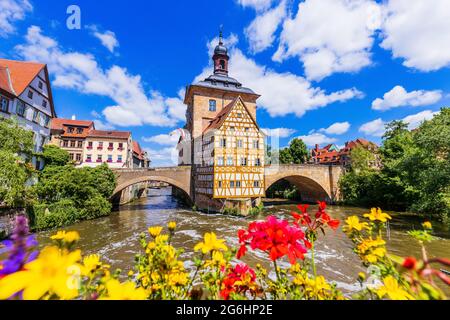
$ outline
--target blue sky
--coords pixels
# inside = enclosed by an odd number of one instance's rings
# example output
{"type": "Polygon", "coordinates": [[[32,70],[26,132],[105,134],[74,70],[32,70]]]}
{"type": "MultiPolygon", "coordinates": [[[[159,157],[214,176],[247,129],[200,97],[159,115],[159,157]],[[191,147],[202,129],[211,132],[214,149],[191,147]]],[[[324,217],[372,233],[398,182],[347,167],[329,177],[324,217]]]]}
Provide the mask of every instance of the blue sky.
{"type": "Polygon", "coordinates": [[[77,119],[95,119],[98,129],[111,128],[132,131],[134,139],[149,151],[155,165],[170,164],[175,138],[167,134],[183,126],[185,109],[182,98],[185,86],[212,73],[210,57],[212,46],[216,45],[219,27],[223,25],[225,39],[230,49],[231,60],[230,75],[263,96],[259,99],[258,122],[262,128],[271,129],[268,134],[280,134],[280,146],[286,146],[293,137],[302,137],[308,145],[332,143],[339,145],[361,136],[379,143],[384,123],[396,119],[405,119],[411,128],[432,117],[443,106],[448,106],[450,101],[450,13],[447,0],[388,0],[384,1],[362,0],[265,0],[137,1],[119,2],[103,1],[0,0],[0,57],[40,61],[49,64],[56,109],[59,118],[76,115],[77,119]],[[67,7],[75,3],[81,10],[81,30],[69,30],[66,25],[67,7]]]}

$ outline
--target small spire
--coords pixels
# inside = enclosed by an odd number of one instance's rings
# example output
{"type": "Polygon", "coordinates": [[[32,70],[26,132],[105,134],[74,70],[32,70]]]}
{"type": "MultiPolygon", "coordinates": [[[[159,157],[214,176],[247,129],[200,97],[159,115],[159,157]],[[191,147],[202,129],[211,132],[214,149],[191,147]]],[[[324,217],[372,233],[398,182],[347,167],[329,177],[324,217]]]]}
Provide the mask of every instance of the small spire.
{"type": "Polygon", "coordinates": [[[223,45],[223,25],[220,25],[219,40],[219,45],[223,45]]]}

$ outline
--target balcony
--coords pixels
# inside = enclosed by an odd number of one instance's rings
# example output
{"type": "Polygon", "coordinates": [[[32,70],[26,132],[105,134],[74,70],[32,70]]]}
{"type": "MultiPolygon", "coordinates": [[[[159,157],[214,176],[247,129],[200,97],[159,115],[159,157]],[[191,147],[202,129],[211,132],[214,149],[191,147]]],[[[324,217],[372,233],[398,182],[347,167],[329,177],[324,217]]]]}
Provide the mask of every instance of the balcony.
{"type": "Polygon", "coordinates": [[[99,147],[101,146],[97,147],[97,150],[103,150],[103,147],[99,147]]]}
{"type": "Polygon", "coordinates": [[[96,163],[97,162],[98,163],[102,163],[103,162],[102,159],[97,159],[96,163]]]}
{"type": "Polygon", "coordinates": [[[92,150],[93,148],[93,146],[87,146],[88,151],[89,150],[92,150]]]}
{"type": "Polygon", "coordinates": [[[112,159],[108,159],[107,162],[108,163],[112,163],[114,161],[112,159]]]}
{"type": "Polygon", "coordinates": [[[88,163],[92,163],[92,159],[86,159],[86,161],[84,162],[88,163]]]}

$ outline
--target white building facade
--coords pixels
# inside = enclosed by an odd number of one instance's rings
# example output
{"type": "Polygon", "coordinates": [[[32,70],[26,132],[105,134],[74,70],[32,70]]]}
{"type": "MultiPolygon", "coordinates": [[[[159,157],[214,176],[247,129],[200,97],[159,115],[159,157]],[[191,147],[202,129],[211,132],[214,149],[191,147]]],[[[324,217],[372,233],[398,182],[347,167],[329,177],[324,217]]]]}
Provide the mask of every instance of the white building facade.
{"type": "MultiPolygon", "coordinates": [[[[11,118],[15,119],[26,129],[34,132],[34,152],[42,152],[42,147],[50,141],[50,128],[52,118],[56,117],[47,66],[43,64],[0,59],[0,117],[11,118]]],[[[33,165],[38,169],[42,169],[44,163],[34,156],[33,165]]]]}

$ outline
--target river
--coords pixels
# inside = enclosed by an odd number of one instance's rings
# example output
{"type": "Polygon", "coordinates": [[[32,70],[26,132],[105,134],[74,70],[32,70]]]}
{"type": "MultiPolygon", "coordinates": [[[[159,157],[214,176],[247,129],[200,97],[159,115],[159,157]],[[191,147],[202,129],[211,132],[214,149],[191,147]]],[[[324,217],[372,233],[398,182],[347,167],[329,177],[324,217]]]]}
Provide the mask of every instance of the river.
{"type": "MultiPolygon", "coordinates": [[[[192,256],[195,244],[201,241],[204,233],[214,231],[220,238],[224,238],[229,246],[238,246],[237,231],[246,227],[250,221],[264,218],[269,215],[290,219],[290,212],[295,209],[295,205],[286,205],[268,206],[258,217],[242,218],[219,215],[209,215],[191,211],[183,207],[179,201],[171,196],[171,190],[169,188],[158,190],[150,190],[149,197],[138,200],[128,205],[122,206],[118,211],[107,217],[95,220],[82,222],[65,229],[79,231],[81,238],[79,245],[85,254],[97,253],[114,268],[121,268],[125,275],[133,264],[135,254],[140,251],[139,234],[146,231],[149,226],[160,225],[164,226],[170,221],[177,221],[177,233],[173,240],[174,245],[186,251],[181,257],[187,259],[192,256]]],[[[327,279],[336,283],[338,287],[348,294],[359,289],[356,278],[359,271],[365,271],[358,258],[352,251],[352,243],[341,230],[335,231],[328,230],[326,236],[321,235],[317,244],[316,258],[318,274],[324,275],[327,279]]],[[[404,256],[413,256],[420,257],[420,248],[405,232],[411,229],[419,229],[423,220],[393,212],[389,212],[393,217],[390,227],[390,238],[388,246],[392,253],[404,256]]],[[[442,225],[435,225],[435,234],[440,239],[426,246],[430,257],[450,257],[450,232],[442,225]]],[[[348,215],[362,215],[368,211],[367,209],[349,207],[330,206],[327,211],[332,217],[344,221],[348,215]]],[[[262,252],[253,252],[247,256],[243,260],[253,266],[258,262],[270,268],[270,264],[262,252]]],[[[49,243],[48,237],[54,232],[43,232],[38,234],[38,239],[42,245],[49,243]]],[[[446,294],[450,297],[450,288],[446,287],[446,294]]],[[[312,206],[310,212],[314,214],[316,207],[312,206]]]]}

